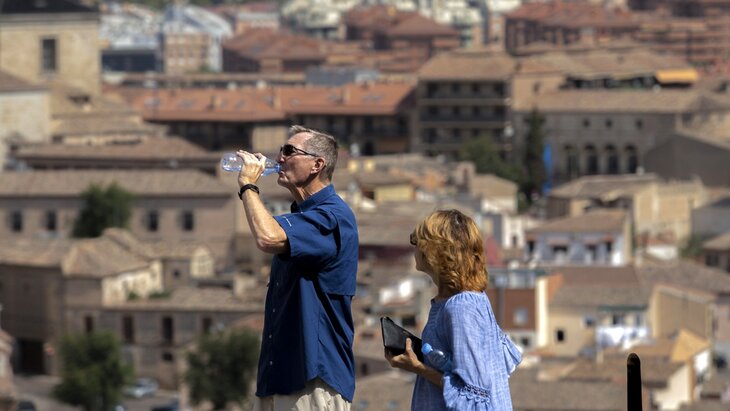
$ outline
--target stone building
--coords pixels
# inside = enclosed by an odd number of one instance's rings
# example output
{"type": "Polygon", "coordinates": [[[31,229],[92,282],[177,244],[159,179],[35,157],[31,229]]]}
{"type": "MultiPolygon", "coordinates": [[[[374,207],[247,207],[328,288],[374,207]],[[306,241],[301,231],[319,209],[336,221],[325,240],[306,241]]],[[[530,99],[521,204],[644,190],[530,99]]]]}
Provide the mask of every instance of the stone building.
{"type": "Polygon", "coordinates": [[[34,83],[62,83],[89,93],[96,93],[100,92],[99,11],[70,0],[44,1],[6,0],[0,4],[0,68],[15,76],[34,83]]]}
{"type": "Polygon", "coordinates": [[[70,237],[74,222],[83,205],[81,194],[93,184],[105,186],[115,183],[135,197],[128,229],[141,240],[161,240],[200,243],[209,247],[215,257],[217,269],[230,266],[233,260],[232,244],[235,228],[233,223],[235,191],[229,189],[213,176],[192,170],[50,170],[44,171],[0,172],[0,237],[11,239],[63,238],[70,237]]]}

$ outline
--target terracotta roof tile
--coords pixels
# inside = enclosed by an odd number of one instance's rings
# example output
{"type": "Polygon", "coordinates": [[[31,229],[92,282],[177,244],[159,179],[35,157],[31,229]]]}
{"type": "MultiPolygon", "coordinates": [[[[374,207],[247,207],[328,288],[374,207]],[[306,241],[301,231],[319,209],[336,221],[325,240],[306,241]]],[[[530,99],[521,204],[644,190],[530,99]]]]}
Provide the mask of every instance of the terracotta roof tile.
{"type": "Polygon", "coordinates": [[[726,251],[730,250],[730,231],[725,233],[721,234],[710,239],[704,242],[702,246],[704,250],[709,250],[726,251]]]}
{"type": "Polygon", "coordinates": [[[112,309],[117,308],[125,310],[156,311],[172,310],[177,311],[197,311],[201,312],[220,311],[245,311],[258,312],[263,310],[263,304],[259,302],[254,302],[244,298],[238,297],[230,289],[214,287],[195,288],[191,287],[183,287],[174,290],[168,298],[152,298],[127,301],[108,308],[112,309]]]}
{"type": "Polygon", "coordinates": [[[223,42],[222,47],[226,50],[253,60],[259,60],[271,58],[290,59],[320,60],[324,61],[327,54],[328,42],[303,35],[277,30],[261,28],[262,29],[252,29],[223,42]]]}
{"type": "Polygon", "coordinates": [[[709,293],[713,295],[725,295],[730,294],[730,278],[725,271],[718,269],[705,266],[689,260],[681,260],[674,262],[662,262],[646,263],[639,268],[639,274],[642,282],[649,285],[658,284],[665,284],[673,286],[692,289],[709,293]]]}
{"type": "Polygon", "coordinates": [[[478,53],[450,52],[439,54],[422,66],[418,73],[419,79],[424,80],[503,80],[514,74],[517,70],[517,60],[504,53],[478,53]]]}
{"type": "Polygon", "coordinates": [[[621,411],[625,409],[626,403],[626,389],[625,384],[606,382],[558,381],[540,381],[523,378],[517,378],[515,374],[510,380],[510,390],[514,408],[522,410],[528,409],[537,411],[546,410],[579,411],[596,409],[596,404],[601,404],[601,411],[621,411]]]}
{"type": "Polygon", "coordinates": [[[216,161],[219,157],[217,153],[211,153],[184,139],[177,137],[150,137],[143,138],[136,142],[119,144],[89,145],[61,144],[37,144],[20,146],[14,156],[20,159],[31,158],[57,158],[132,159],[192,159],[216,161]]]}
{"type": "Polygon", "coordinates": [[[549,197],[580,199],[578,198],[604,198],[608,196],[615,198],[621,196],[629,194],[653,184],[661,181],[657,175],[652,173],[648,173],[643,175],[630,174],[622,175],[607,175],[585,176],[559,186],[550,192],[549,197]]]}
{"type": "Polygon", "coordinates": [[[228,188],[214,177],[195,170],[53,170],[51,171],[36,171],[6,172],[0,173],[0,197],[77,197],[92,184],[99,184],[106,185],[116,182],[124,189],[138,196],[231,196],[228,188]]]}
{"type": "Polygon", "coordinates": [[[145,119],[168,121],[178,120],[201,121],[257,122],[264,121],[283,121],[291,115],[306,114],[396,114],[409,102],[415,86],[407,83],[376,83],[362,85],[350,84],[340,87],[293,86],[262,89],[223,90],[201,89],[162,90],[139,90],[134,93],[125,93],[131,103],[141,111],[145,119]]]}
{"type": "MultiPolygon", "coordinates": [[[[724,110],[730,109],[730,102],[715,98],[698,91],[686,90],[615,90],[570,90],[551,92],[536,98],[534,102],[541,112],[612,113],[679,113],[696,110],[702,108],[724,110]]],[[[524,111],[532,110],[532,107],[519,107],[518,109],[524,111]]]]}
{"type": "Polygon", "coordinates": [[[4,71],[0,70],[0,93],[22,91],[27,91],[44,90],[46,88],[41,86],[32,84],[13,75],[4,71]]]}
{"type": "Polygon", "coordinates": [[[403,19],[393,26],[387,29],[386,33],[390,36],[401,37],[399,36],[410,37],[445,37],[443,36],[458,38],[460,33],[451,27],[438,23],[432,19],[423,16],[419,13],[415,13],[407,18],[403,19]]]}

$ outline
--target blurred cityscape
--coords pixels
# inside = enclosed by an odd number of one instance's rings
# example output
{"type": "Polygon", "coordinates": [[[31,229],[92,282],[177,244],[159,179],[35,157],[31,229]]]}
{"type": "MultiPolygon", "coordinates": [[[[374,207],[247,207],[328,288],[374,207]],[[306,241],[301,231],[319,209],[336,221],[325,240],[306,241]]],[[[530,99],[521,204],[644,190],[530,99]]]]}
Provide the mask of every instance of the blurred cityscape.
{"type": "MultiPolygon", "coordinates": [[[[237,178],[217,165],[224,152],[242,149],[275,157],[293,123],[334,134],[342,147],[333,186],[356,212],[360,237],[357,296],[353,299],[357,388],[352,410],[409,410],[414,375],[391,369],[383,356],[379,317],[389,316],[418,335],[425,324],[434,288],[427,276],[416,271],[409,235],[418,221],[434,209],[457,208],[474,217],[484,234],[490,277],[489,297],[500,325],[523,351],[524,360],[510,380],[515,411],[626,411],[626,358],[631,351],[640,355],[644,410],[730,411],[730,91],[730,0],[288,0],[279,2],[163,1],[0,0],[0,410],[12,410],[30,398],[42,409],[74,409],[44,398],[28,384],[59,377],[59,341],[67,334],[107,330],[120,338],[124,359],[183,409],[194,409],[183,381],[187,354],[199,336],[215,331],[245,329],[261,334],[270,257],[257,250],[237,195],[237,178]],[[97,238],[76,238],[71,234],[91,184],[114,184],[134,196],[127,228],[108,228],[97,238]]],[[[287,213],[292,199],[272,175],[259,180],[262,199],[273,214],[287,213]]],[[[125,399],[130,410],[153,406],[125,399]]]]}

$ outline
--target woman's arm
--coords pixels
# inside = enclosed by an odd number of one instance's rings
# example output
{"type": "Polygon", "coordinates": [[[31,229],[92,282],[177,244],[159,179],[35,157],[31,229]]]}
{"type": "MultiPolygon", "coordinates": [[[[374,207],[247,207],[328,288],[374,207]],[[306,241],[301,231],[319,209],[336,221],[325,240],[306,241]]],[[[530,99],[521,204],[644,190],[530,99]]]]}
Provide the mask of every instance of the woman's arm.
{"type": "Polygon", "coordinates": [[[419,360],[412,348],[411,338],[406,339],[406,353],[394,356],[385,348],[385,357],[393,368],[399,368],[416,374],[421,376],[441,389],[443,386],[443,374],[439,371],[428,366],[419,360]]]}

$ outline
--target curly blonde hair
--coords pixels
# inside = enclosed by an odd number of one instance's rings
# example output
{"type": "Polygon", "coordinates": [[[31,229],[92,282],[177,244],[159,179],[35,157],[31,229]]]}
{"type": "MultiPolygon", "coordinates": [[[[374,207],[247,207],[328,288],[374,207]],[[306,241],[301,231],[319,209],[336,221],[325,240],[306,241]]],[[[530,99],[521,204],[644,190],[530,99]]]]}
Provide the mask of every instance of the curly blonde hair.
{"type": "Polygon", "coordinates": [[[425,262],[432,268],[439,278],[438,291],[453,295],[463,291],[486,291],[488,283],[488,274],[482,236],[474,220],[456,209],[436,211],[428,216],[420,223],[416,227],[413,234],[416,245],[423,254],[425,262]]]}

